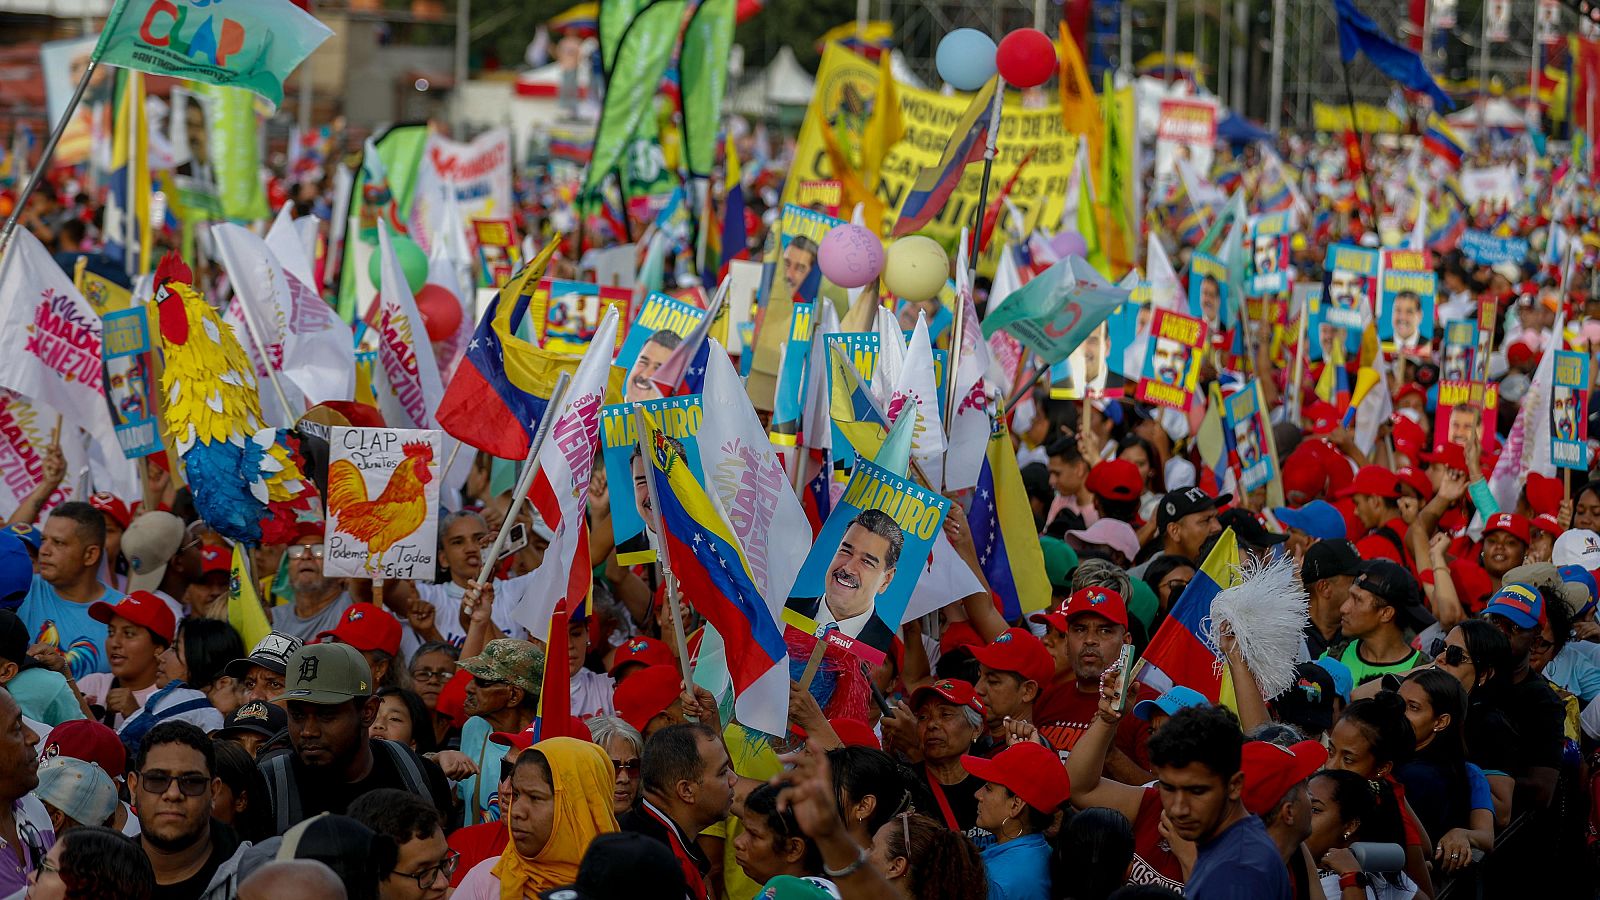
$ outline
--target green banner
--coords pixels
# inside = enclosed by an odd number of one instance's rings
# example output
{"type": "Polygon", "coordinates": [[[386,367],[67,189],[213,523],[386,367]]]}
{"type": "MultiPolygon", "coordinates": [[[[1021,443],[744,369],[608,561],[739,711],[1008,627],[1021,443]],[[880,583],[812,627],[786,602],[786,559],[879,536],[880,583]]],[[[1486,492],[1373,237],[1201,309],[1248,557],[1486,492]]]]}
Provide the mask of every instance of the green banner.
{"type": "Polygon", "coordinates": [[[607,86],[593,154],[586,175],[584,191],[590,194],[619,165],[642,120],[653,108],[651,101],[656,94],[671,58],[685,10],[685,0],[654,0],[635,16],[622,37],[607,86]]]}
{"type": "Polygon", "coordinates": [[[210,108],[206,123],[209,151],[218,199],[223,216],[230,219],[250,220],[267,218],[270,213],[261,176],[260,145],[259,139],[261,123],[256,111],[256,99],[249,91],[207,83],[195,85],[195,92],[210,99],[210,108]]]}
{"type": "Polygon", "coordinates": [[[735,23],[735,0],[703,0],[685,31],[679,62],[684,119],[684,152],[690,174],[709,177],[714,163],[722,103],[727,87],[728,68],[735,23]]]}

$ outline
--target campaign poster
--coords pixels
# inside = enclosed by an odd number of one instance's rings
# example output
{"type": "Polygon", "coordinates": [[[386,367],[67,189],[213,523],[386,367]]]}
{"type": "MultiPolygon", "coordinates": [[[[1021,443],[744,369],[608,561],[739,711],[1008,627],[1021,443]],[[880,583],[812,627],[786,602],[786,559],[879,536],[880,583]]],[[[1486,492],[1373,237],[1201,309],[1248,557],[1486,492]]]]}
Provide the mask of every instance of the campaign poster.
{"type": "Polygon", "coordinates": [[[1201,99],[1167,98],[1160,102],[1156,136],[1155,172],[1159,179],[1170,179],[1176,176],[1177,162],[1181,160],[1192,164],[1199,173],[1211,172],[1215,152],[1217,117],[1217,109],[1214,103],[1201,99]]]}
{"type": "Polygon", "coordinates": [[[1472,229],[1468,229],[1462,233],[1459,243],[1460,250],[1479,265],[1490,266],[1504,262],[1510,262],[1520,265],[1525,261],[1529,253],[1530,245],[1526,238],[1514,237],[1498,237],[1487,231],[1472,229]]]}
{"type": "MultiPolygon", "coordinates": [[[[602,406],[601,417],[601,451],[611,502],[611,517],[618,562],[625,566],[653,562],[657,558],[653,528],[641,512],[648,504],[647,471],[638,454],[635,403],[602,406]]],[[[699,393],[643,401],[636,405],[651,412],[667,435],[681,441],[692,472],[699,483],[705,484],[697,439],[703,408],[699,393]]]]}
{"type": "MultiPolygon", "coordinates": [[[[1154,286],[1137,270],[1128,272],[1117,286],[1129,290],[1129,298],[1113,312],[1106,323],[1109,346],[1107,353],[1107,365],[1114,374],[1128,380],[1136,380],[1142,372],[1147,347],[1151,320],[1155,307],[1152,301],[1155,295],[1154,286]]],[[[1165,296],[1163,306],[1171,299],[1165,296]]]]}
{"type": "Polygon", "coordinates": [[[660,293],[651,292],[644,300],[620,344],[613,364],[627,370],[623,399],[628,402],[659,398],[661,394],[652,377],[705,316],[705,311],[691,304],[660,293]]]}
{"type": "MultiPolygon", "coordinates": [[[[833,345],[839,346],[845,357],[854,365],[863,385],[871,386],[871,378],[875,371],[880,345],[881,334],[875,332],[856,333],[831,333],[824,336],[827,358],[831,358],[833,345]]],[[[834,424],[831,438],[832,456],[836,473],[849,469],[856,457],[853,447],[843,432],[834,424]]],[[[833,370],[830,365],[827,377],[828,389],[831,397],[835,388],[833,370]]],[[[855,410],[858,416],[863,415],[865,411],[855,410]]]]}
{"type": "Polygon", "coordinates": [[[1336,328],[1359,334],[1364,327],[1363,312],[1371,307],[1379,271],[1380,256],[1377,250],[1345,244],[1337,244],[1329,249],[1325,264],[1328,273],[1325,301],[1323,305],[1323,321],[1336,328]]]}
{"type": "Polygon", "coordinates": [[[774,410],[769,431],[772,442],[781,446],[795,446],[806,405],[814,303],[794,303],[789,332],[780,368],[774,399],[774,410]]]}
{"type": "Polygon", "coordinates": [[[1227,266],[1223,261],[1209,254],[1195,252],[1190,261],[1188,310],[1189,315],[1201,319],[1212,334],[1219,334],[1228,330],[1232,324],[1230,288],[1227,266]]]}
{"type": "Polygon", "coordinates": [[[515,223],[510,218],[472,219],[472,231],[478,259],[480,285],[487,287],[497,287],[505,283],[521,266],[521,253],[517,242],[515,223]]]}
{"type": "Polygon", "coordinates": [[[1247,293],[1252,297],[1262,297],[1276,294],[1288,289],[1290,260],[1290,213],[1280,212],[1257,217],[1251,227],[1251,265],[1247,282],[1247,293]]]}
{"type": "Polygon", "coordinates": [[[916,582],[922,574],[949,505],[947,498],[861,459],[822,528],[797,577],[785,609],[824,627],[834,624],[841,637],[863,643],[880,653],[889,652],[916,582]]]}
{"type": "Polygon", "coordinates": [[[843,185],[841,181],[831,179],[799,180],[793,198],[794,204],[835,217],[839,215],[843,197],[843,185]]]}
{"type": "Polygon", "coordinates": [[[149,318],[145,307],[110,311],[102,317],[102,355],[106,398],[115,432],[124,456],[130,459],[140,458],[162,450],[163,444],[160,433],[159,399],[149,318]]]}
{"type": "Polygon", "coordinates": [[[433,430],[329,427],[329,458],[326,505],[324,576],[433,581],[437,562],[442,432],[433,430]]]}
{"type": "Polygon", "coordinates": [[[1494,382],[1453,382],[1441,380],[1438,386],[1438,400],[1434,430],[1435,444],[1450,442],[1466,448],[1470,446],[1474,434],[1478,434],[1480,450],[1491,454],[1497,446],[1496,426],[1498,414],[1498,384],[1494,382]]]}
{"type": "Polygon", "coordinates": [[[795,301],[816,301],[820,292],[822,277],[817,261],[821,241],[826,234],[845,221],[821,212],[793,204],[783,206],[781,220],[780,271],[795,301]]]}
{"type": "Polygon", "coordinates": [[[466,143],[458,142],[433,131],[428,132],[416,170],[409,224],[411,234],[425,250],[429,249],[431,240],[445,228],[467,229],[472,220],[508,215],[514,210],[511,135],[506,128],[494,128],[466,143]],[[440,222],[448,197],[454,193],[462,219],[456,222],[440,222]]]}
{"type": "Polygon", "coordinates": [[[1395,249],[1382,251],[1382,265],[1379,283],[1380,313],[1377,320],[1378,337],[1391,352],[1411,353],[1426,352],[1432,344],[1437,277],[1427,251],[1395,249]]]}
{"type": "Polygon", "coordinates": [[[1551,464],[1561,468],[1587,471],[1590,463],[1587,441],[1587,404],[1589,392],[1589,358],[1586,353],[1562,350],[1555,353],[1553,385],[1550,408],[1551,464]]]}
{"type": "Polygon", "coordinates": [[[601,286],[592,283],[550,279],[540,281],[530,296],[526,314],[531,327],[536,330],[532,340],[545,350],[571,355],[583,355],[608,310],[614,307],[618,312],[619,331],[617,339],[619,345],[625,342],[633,318],[631,314],[632,291],[626,288],[601,286]]]}
{"type": "MultiPolygon", "coordinates": [[[[97,67],[82,100],[74,111],[55,149],[51,163],[56,166],[78,165],[89,161],[99,153],[104,153],[105,162],[110,160],[110,146],[107,132],[110,124],[110,111],[116,78],[111,67],[97,67]]],[[[39,58],[49,122],[60,122],[83,75],[100,37],[95,34],[43,43],[39,45],[39,58]]],[[[40,134],[36,137],[42,143],[46,135],[40,134]]],[[[20,59],[12,64],[21,66],[20,59]]]]}
{"type": "Polygon", "coordinates": [[[1444,336],[1440,353],[1439,374],[1439,383],[1465,383],[1473,381],[1477,370],[1478,330],[1476,322],[1471,320],[1457,320],[1445,323],[1444,336]]]}
{"type": "Polygon", "coordinates": [[[1087,396],[1093,400],[1106,396],[1111,376],[1107,363],[1106,352],[1110,340],[1108,323],[1100,323],[1066,359],[1051,366],[1051,399],[1079,399],[1087,396]]]}
{"type": "Polygon", "coordinates": [[[1268,449],[1266,426],[1259,401],[1260,393],[1253,378],[1240,390],[1226,397],[1223,403],[1223,410],[1228,432],[1228,438],[1237,461],[1240,483],[1244,491],[1253,491],[1270,483],[1277,473],[1274,459],[1268,449]]]}
{"type": "Polygon", "coordinates": [[[1187,412],[1194,397],[1208,332],[1206,324],[1200,319],[1166,310],[1157,310],[1154,315],[1151,334],[1152,346],[1136,391],[1136,400],[1187,412]]]}
{"type": "Polygon", "coordinates": [[[752,337],[763,267],[759,260],[736,260],[729,261],[728,268],[729,289],[725,303],[728,326],[727,330],[729,338],[724,349],[733,357],[745,356],[745,350],[752,346],[752,337]]]}

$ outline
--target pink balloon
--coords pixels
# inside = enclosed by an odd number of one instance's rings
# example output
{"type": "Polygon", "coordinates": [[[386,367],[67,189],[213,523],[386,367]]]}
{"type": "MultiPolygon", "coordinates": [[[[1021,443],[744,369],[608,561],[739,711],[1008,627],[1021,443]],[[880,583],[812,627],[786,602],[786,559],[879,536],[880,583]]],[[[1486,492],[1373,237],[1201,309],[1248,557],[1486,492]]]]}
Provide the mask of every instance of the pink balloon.
{"type": "Polygon", "coordinates": [[[1082,235],[1076,232],[1064,231],[1056,234],[1052,239],[1050,243],[1051,248],[1062,258],[1070,256],[1085,256],[1088,251],[1086,242],[1082,235]]]}
{"type": "Polygon", "coordinates": [[[819,247],[818,261],[823,275],[831,282],[844,288],[857,288],[865,286],[878,277],[884,266],[884,249],[878,237],[865,227],[850,222],[834,228],[825,235],[819,247]]]}

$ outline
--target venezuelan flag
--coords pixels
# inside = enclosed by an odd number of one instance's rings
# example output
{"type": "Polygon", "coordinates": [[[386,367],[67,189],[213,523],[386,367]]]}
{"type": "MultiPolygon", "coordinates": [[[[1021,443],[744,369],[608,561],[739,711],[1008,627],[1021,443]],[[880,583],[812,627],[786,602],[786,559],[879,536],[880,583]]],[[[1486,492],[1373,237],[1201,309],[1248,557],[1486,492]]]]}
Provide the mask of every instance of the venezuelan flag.
{"type": "Polygon", "coordinates": [[[551,241],[544,251],[504,285],[484,313],[440,403],[437,416],[441,429],[464,443],[502,459],[524,460],[561,372],[575,373],[581,357],[546,351],[516,336],[516,327],[525,314],[533,292],[559,242],[551,241]]]}
{"type": "Polygon", "coordinates": [[[745,207],[741,165],[733,137],[730,129],[725,142],[725,184],[721,238],[721,257],[718,271],[725,271],[730,261],[746,250],[748,242],[745,219],[745,207]]]}
{"type": "Polygon", "coordinates": [[[1051,593],[1032,515],[1008,430],[1002,421],[997,421],[990,437],[968,517],[980,565],[993,592],[1000,598],[1004,617],[1011,620],[1045,609],[1051,601],[1051,593]]]}
{"type": "Polygon", "coordinates": [[[1464,154],[1464,149],[1460,141],[1441,117],[1433,113],[1429,119],[1427,128],[1422,137],[1423,148],[1427,153],[1446,162],[1452,171],[1460,169],[1464,154]]]}
{"type": "Polygon", "coordinates": [[[559,34],[568,34],[578,37],[592,37],[598,35],[599,3],[592,0],[573,6],[551,18],[546,25],[548,29],[559,34]]]}
{"type": "Polygon", "coordinates": [[[659,421],[646,410],[639,409],[639,430],[649,462],[663,555],[685,596],[724,639],[726,661],[735,693],[735,711],[740,723],[772,735],[786,731],[788,679],[787,651],[779,623],[759,591],[747,561],[725,518],[692,475],[681,445],[666,436],[659,421]]]}
{"type": "Polygon", "coordinates": [[[999,88],[997,77],[991,79],[972,99],[966,111],[956,125],[940,159],[934,166],[923,168],[906,196],[893,230],[893,236],[898,237],[918,231],[938,214],[958,185],[966,166],[982,157],[987,139],[991,105],[999,88]]]}
{"type": "Polygon", "coordinates": [[[870,459],[876,459],[884,444],[888,433],[887,418],[864,383],[854,364],[838,344],[829,345],[829,362],[831,369],[830,418],[856,452],[870,459]]]}
{"type": "Polygon", "coordinates": [[[1213,703],[1219,702],[1232,685],[1226,685],[1224,671],[1215,664],[1220,652],[1208,633],[1211,603],[1223,589],[1234,586],[1238,579],[1237,570],[1240,560],[1237,538],[1230,527],[1218,539],[1213,550],[1177,601],[1146,649],[1138,678],[1157,692],[1164,692],[1177,685],[1186,686],[1203,694],[1213,703]]]}

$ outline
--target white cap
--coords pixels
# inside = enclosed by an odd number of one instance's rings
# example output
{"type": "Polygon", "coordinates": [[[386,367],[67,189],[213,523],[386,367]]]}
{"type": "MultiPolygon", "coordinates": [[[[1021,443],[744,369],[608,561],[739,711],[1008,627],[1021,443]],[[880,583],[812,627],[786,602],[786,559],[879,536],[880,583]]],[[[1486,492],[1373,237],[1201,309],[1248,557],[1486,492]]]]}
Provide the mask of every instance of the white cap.
{"type": "Polygon", "coordinates": [[[1551,557],[1552,563],[1557,566],[1576,565],[1586,570],[1600,569],[1600,534],[1586,529],[1575,529],[1564,532],[1555,541],[1551,557]]]}

